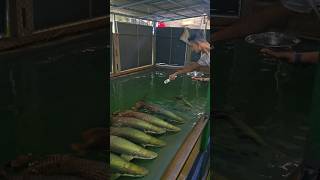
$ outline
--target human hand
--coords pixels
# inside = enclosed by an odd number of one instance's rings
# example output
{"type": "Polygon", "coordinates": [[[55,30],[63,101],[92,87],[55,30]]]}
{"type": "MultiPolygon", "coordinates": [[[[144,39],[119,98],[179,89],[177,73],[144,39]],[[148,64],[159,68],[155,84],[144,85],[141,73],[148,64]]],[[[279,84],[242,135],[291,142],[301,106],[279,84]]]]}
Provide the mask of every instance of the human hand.
{"type": "Polygon", "coordinates": [[[264,48],[260,50],[261,54],[262,52],[264,56],[269,56],[281,59],[284,59],[290,63],[293,63],[294,61],[294,52],[292,51],[285,51],[277,52],[270,49],[264,48]]]}
{"type": "Polygon", "coordinates": [[[192,77],[192,80],[205,81],[210,81],[210,78],[194,77],[192,77]]]}
{"type": "Polygon", "coordinates": [[[174,74],[169,75],[169,79],[171,80],[175,80],[177,76],[177,73],[172,73],[174,74]]]}

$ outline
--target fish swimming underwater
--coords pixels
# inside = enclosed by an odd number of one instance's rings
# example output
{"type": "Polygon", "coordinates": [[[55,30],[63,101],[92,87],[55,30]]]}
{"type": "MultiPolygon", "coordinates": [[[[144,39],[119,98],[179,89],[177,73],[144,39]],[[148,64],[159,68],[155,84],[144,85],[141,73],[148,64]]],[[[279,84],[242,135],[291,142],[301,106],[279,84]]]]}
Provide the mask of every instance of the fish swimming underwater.
{"type": "Polygon", "coordinates": [[[143,120],[131,117],[127,117],[115,116],[117,117],[112,117],[112,126],[125,127],[130,127],[141,130],[147,133],[154,134],[163,134],[167,131],[165,129],[161,128],[143,120]]]}
{"type": "MultiPolygon", "coordinates": [[[[122,158],[115,154],[111,153],[110,154],[110,165],[111,169],[114,173],[119,174],[123,176],[142,177],[148,174],[148,170],[144,168],[134,164],[122,158]]],[[[115,174],[114,176],[116,176],[115,174]]]]}
{"type": "Polygon", "coordinates": [[[174,113],[159,106],[154,104],[148,103],[144,101],[141,100],[136,103],[134,109],[138,110],[139,109],[144,108],[152,112],[161,114],[167,116],[172,121],[181,124],[185,123],[184,122],[183,118],[182,118],[174,113]]]}
{"type": "Polygon", "coordinates": [[[132,128],[126,127],[111,127],[110,130],[110,134],[113,135],[125,138],[136,143],[140,144],[144,146],[151,146],[158,147],[162,147],[166,145],[166,142],[163,141],[159,139],[149,135],[143,132],[132,128]]]}
{"type": "Polygon", "coordinates": [[[58,154],[54,154],[38,159],[36,159],[30,163],[29,167],[23,170],[23,175],[67,175],[71,175],[84,178],[90,180],[96,180],[107,179],[109,175],[107,168],[107,163],[103,162],[85,159],[75,157],[68,155],[58,154]]]}
{"type": "Polygon", "coordinates": [[[157,157],[158,155],[158,154],[152,151],[146,149],[142,147],[123,138],[117,136],[111,135],[110,138],[110,150],[115,153],[122,154],[130,156],[134,158],[141,159],[153,159],[157,157]]]}
{"type": "Polygon", "coordinates": [[[122,113],[119,113],[120,116],[132,117],[143,120],[147,122],[157,126],[163,128],[167,131],[173,132],[177,132],[181,130],[180,128],[169,123],[155,116],[150,115],[150,114],[134,111],[129,110],[122,113]]]}
{"type": "Polygon", "coordinates": [[[183,97],[181,96],[175,96],[174,98],[177,100],[179,100],[183,102],[187,107],[193,108],[192,104],[183,97]]]}

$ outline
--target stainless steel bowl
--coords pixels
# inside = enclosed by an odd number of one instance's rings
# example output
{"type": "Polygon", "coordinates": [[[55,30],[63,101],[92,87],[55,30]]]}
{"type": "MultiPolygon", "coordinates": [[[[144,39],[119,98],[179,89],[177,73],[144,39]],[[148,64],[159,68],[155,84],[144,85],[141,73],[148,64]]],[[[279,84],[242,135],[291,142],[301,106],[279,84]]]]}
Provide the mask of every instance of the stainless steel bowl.
{"type": "Polygon", "coordinates": [[[250,35],[245,38],[246,42],[259,46],[260,46],[268,48],[280,48],[291,47],[301,42],[300,41],[300,40],[295,37],[281,33],[275,32],[267,32],[263,33],[255,34],[250,35]]]}

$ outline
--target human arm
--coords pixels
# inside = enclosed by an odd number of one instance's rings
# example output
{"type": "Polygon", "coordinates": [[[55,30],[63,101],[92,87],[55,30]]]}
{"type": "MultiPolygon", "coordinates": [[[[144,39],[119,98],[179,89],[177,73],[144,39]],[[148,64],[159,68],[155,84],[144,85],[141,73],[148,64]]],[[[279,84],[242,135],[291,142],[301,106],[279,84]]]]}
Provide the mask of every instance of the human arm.
{"type": "Polygon", "coordinates": [[[261,52],[266,55],[274,57],[281,59],[283,59],[290,63],[297,63],[298,60],[301,63],[309,63],[313,64],[318,63],[319,57],[319,52],[315,51],[313,52],[309,52],[297,53],[293,51],[285,51],[279,52],[273,51],[269,49],[263,48],[265,49],[261,49],[261,52]]]}
{"type": "Polygon", "coordinates": [[[192,77],[192,80],[205,81],[210,81],[210,78],[196,77],[192,77]]]}
{"type": "Polygon", "coordinates": [[[266,8],[258,12],[251,16],[242,18],[240,21],[230,26],[213,33],[211,36],[214,37],[210,40],[213,42],[235,38],[241,37],[249,34],[254,33],[261,31],[262,31],[268,27],[274,25],[286,23],[286,22],[288,18],[293,12],[288,9],[284,7],[283,7],[281,3],[277,3],[277,4],[266,8]]]}
{"type": "Polygon", "coordinates": [[[200,67],[200,64],[199,64],[195,62],[191,63],[190,65],[186,66],[183,68],[170,75],[169,78],[170,80],[174,80],[175,79],[177,75],[185,73],[190,72],[200,67]]]}

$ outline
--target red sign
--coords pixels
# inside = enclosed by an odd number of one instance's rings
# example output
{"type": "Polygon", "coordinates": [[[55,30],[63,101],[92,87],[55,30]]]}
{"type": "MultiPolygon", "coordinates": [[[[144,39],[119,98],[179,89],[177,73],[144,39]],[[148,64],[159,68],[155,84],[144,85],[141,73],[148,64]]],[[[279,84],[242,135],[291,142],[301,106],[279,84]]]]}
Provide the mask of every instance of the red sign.
{"type": "Polygon", "coordinates": [[[157,28],[162,28],[166,27],[165,23],[163,22],[158,22],[157,28]]]}

